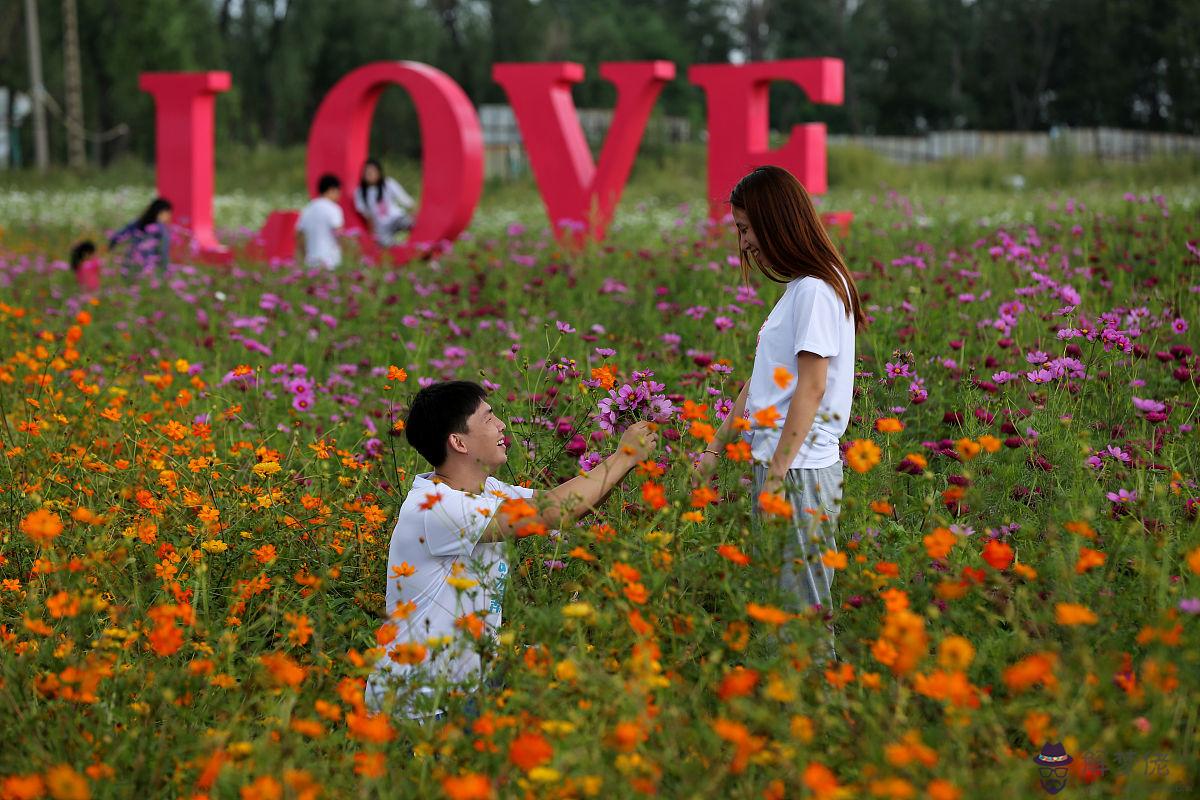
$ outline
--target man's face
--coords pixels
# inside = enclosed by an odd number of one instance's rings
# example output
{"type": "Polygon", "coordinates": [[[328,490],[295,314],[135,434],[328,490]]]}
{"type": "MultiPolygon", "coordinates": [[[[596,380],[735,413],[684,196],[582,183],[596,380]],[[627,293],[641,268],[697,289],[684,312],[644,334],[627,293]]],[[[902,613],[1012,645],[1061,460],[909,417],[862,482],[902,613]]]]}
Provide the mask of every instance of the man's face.
{"type": "Polygon", "coordinates": [[[489,403],[483,400],[476,410],[467,420],[467,433],[451,433],[452,440],[456,436],[466,451],[465,455],[477,461],[491,472],[507,461],[507,449],[504,443],[503,432],[506,426],[494,413],[489,403]]]}

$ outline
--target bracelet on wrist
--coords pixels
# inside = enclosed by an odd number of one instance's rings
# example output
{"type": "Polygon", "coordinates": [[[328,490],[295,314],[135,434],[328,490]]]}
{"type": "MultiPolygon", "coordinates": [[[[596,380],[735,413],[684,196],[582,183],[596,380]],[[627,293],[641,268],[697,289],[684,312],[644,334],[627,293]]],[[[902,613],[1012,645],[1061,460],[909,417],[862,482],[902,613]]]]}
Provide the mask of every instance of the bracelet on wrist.
{"type": "Polygon", "coordinates": [[[717,451],[706,448],[703,452],[706,453],[711,453],[715,455],[720,455],[719,451],[717,451]]]}

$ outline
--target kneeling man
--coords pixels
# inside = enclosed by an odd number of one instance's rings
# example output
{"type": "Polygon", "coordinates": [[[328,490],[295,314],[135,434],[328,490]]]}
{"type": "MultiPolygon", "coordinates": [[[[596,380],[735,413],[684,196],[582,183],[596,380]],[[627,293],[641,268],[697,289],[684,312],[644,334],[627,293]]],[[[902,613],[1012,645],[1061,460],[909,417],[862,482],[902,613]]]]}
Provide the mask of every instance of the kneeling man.
{"type": "Polygon", "coordinates": [[[492,475],[507,461],[503,422],[495,415],[480,384],[455,380],[421,388],[412,402],[405,428],[408,440],[434,470],[417,475],[402,505],[390,543],[385,605],[390,618],[379,638],[386,652],[376,665],[366,687],[366,703],[374,710],[389,709],[415,718],[437,713],[439,687],[473,690],[482,682],[482,653],[500,623],[503,593],[509,569],[505,559],[504,540],[568,525],[595,508],[632,469],[654,451],[658,437],[649,423],[637,423],[625,432],[615,453],[589,472],[544,492],[504,483],[492,475]]]}

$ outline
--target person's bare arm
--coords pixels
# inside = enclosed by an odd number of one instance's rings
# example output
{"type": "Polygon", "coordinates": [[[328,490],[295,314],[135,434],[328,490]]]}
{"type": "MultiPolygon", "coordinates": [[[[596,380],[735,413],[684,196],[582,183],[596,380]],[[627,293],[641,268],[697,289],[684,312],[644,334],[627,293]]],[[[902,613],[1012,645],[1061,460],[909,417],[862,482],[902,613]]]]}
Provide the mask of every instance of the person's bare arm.
{"type": "Polygon", "coordinates": [[[747,400],[749,380],[743,386],[730,412],[720,426],[711,442],[706,445],[705,451],[697,463],[693,472],[693,483],[705,482],[715,469],[721,457],[725,444],[731,441],[736,435],[735,425],[744,416],[747,400]]]}
{"type": "Polygon", "coordinates": [[[530,504],[535,510],[535,514],[512,518],[501,508],[485,528],[481,541],[494,542],[518,536],[521,529],[530,524],[539,524],[548,528],[560,528],[570,524],[585,514],[596,509],[617,484],[641,461],[648,457],[657,446],[657,434],[648,422],[639,422],[629,428],[623,435],[615,452],[590,471],[571,479],[552,489],[536,493],[530,504]]]}
{"type": "Polygon", "coordinates": [[[784,478],[805,439],[810,433],[826,389],[829,359],[803,350],[797,357],[797,369],[795,390],[789,405],[781,435],[769,468],[764,486],[764,491],[775,492],[782,486],[784,478]]]}

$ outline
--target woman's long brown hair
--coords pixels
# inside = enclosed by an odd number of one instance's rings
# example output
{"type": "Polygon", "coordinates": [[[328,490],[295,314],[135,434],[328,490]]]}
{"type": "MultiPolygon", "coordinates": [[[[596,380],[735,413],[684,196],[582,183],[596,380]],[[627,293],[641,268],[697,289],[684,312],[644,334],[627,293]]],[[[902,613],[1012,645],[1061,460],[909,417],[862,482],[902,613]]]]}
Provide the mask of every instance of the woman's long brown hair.
{"type": "Polygon", "coordinates": [[[855,281],[821,221],[806,190],[790,172],[776,165],[757,168],[742,178],[730,193],[729,203],[745,212],[756,238],[763,259],[746,252],[741,253],[743,275],[748,278],[750,262],[770,280],[781,283],[808,276],[819,278],[829,284],[841,300],[848,316],[853,318],[857,330],[863,329],[866,320],[855,281]]]}

